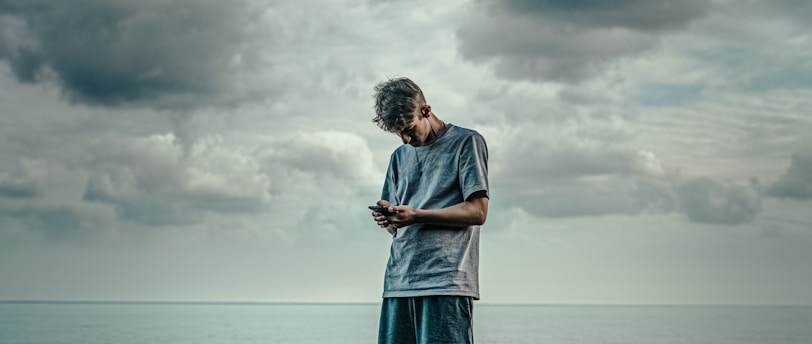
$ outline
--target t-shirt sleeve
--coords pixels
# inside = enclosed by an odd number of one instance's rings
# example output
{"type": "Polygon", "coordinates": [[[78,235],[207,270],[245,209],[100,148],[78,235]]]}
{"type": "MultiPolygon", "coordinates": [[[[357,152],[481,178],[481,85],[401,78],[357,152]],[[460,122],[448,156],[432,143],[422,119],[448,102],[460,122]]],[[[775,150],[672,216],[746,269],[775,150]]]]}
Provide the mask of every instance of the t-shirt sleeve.
{"type": "Polygon", "coordinates": [[[471,195],[477,192],[484,191],[486,197],[489,197],[488,174],[487,162],[488,160],[488,153],[486,143],[483,137],[478,134],[474,134],[465,140],[461,150],[459,164],[459,178],[464,200],[468,200],[471,195]]]}

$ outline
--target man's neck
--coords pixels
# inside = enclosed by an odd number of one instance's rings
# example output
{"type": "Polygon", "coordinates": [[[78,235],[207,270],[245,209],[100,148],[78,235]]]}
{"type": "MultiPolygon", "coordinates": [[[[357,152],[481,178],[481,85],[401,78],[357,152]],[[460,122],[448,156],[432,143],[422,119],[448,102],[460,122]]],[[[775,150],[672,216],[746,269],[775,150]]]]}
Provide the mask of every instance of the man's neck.
{"type": "Polygon", "coordinates": [[[426,143],[430,143],[436,140],[438,137],[442,135],[443,131],[446,126],[445,122],[444,122],[438,118],[433,114],[429,118],[429,123],[431,128],[431,132],[427,138],[426,143]]]}

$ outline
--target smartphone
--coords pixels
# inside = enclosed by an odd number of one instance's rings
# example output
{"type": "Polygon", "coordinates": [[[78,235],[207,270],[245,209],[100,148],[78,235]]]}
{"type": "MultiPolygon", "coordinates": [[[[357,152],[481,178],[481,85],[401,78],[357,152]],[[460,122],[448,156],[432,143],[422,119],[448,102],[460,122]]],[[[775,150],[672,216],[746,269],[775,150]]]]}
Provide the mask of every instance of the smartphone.
{"type": "Polygon", "coordinates": [[[390,216],[396,214],[392,212],[389,212],[388,207],[386,207],[378,205],[371,205],[373,206],[369,206],[368,208],[374,211],[379,212],[387,216],[390,216]]]}

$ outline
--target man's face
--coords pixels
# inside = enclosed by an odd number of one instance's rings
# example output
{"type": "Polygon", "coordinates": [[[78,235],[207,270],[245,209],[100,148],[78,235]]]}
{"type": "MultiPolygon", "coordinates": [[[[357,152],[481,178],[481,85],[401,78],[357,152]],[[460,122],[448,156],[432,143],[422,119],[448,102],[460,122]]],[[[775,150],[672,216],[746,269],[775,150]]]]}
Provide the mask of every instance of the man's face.
{"type": "Polygon", "coordinates": [[[415,147],[423,145],[426,141],[431,131],[430,123],[427,117],[424,117],[420,110],[418,109],[411,123],[408,124],[403,130],[393,132],[399,136],[404,144],[409,144],[415,147]]]}

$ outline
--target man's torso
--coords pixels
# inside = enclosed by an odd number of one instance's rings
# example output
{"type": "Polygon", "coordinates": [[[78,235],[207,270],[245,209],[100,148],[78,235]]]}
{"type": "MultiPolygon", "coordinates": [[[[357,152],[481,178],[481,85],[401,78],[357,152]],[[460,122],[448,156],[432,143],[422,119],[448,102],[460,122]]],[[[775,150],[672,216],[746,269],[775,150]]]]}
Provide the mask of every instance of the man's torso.
{"type": "MultiPolygon", "coordinates": [[[[394,205],[408,205],[418,209],[438,209],[461,203],[474,192],[487,190],[487,149],[481,136],[474,131],[448,124],[446,132],[429,145],[418,147],[406,145],[399,147],[392,155],[382,197],[394,205]]],[[[415,224],[399,229],[393,240],[384,285],[384,297],[406,297],[436,295],[451,295],[479,297],[478,283],[479,225],[462,228],[452,228],[423,224],[415,224]]]]}

